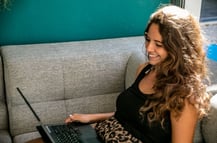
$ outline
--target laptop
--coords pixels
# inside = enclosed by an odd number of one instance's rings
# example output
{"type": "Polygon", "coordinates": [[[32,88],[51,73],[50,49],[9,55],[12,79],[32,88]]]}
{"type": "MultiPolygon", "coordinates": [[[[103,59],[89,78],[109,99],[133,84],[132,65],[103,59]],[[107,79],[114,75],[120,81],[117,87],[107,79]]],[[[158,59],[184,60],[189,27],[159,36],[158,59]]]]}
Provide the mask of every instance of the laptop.
{"type": "Polygon", "coordinates": [[[37,125],[36,127],[38,131],[42,137],[43,141],[47,143],[101,143],[101,141],[98,137],[94,129],[95,128],[92,128],[90,124],[75,123],[65,124],[43,124],[33,108],[25,97],[21,90],[17,87],[16,89],[24,100],[27,105],[30,109],[39,123],[38,127],[37,125]]]}

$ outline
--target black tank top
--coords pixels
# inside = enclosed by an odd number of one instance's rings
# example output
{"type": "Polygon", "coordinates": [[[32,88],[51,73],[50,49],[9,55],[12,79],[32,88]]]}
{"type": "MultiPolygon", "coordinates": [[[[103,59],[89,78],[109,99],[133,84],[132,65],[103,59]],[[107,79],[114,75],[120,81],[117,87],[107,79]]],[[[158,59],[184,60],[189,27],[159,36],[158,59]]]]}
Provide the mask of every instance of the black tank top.
{"type": "Polygon", "coordinates": [[[127,89],[118,96],[116,103],[116,109],[115,116],[118,121],[122,124],[124,128],[128,131],[135,137],[139,139],[144,143],[170,143],[171,141],[171,125],[169,115],[168,113],[168,117],[167,117],[163,127],[161,126],[160,122],[155,122],[150,125],[147,119],[148,118],[142,118],[140,114],[139,113],[140,108],[144,103],[146,99],[147,101],[147,96],[152,96],[150,95],[144,94],[140,91],[139,87],[139,83],[143,78],[150,70],[152,66],[149,64],[142,70],[135,81],[132,85],[132,86],[127,89]]]}

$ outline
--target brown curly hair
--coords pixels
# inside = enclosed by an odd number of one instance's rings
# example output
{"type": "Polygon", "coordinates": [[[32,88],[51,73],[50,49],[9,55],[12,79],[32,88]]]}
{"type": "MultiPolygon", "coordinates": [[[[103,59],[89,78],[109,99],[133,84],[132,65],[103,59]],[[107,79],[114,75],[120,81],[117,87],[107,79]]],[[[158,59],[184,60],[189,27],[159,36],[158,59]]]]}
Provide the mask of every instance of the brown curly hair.
{"type": "Polygon", "coordinates": [[[147,117],[150,122],[158,120],[162,123],[164,122],[166,117],[170,111],[175,112],[177,118],[180,117],[182,111],[185,105],[185,100],[188,99],[190,103],[196,107],[198,111],[199,117],[206,115],[209,108],[209,96],[206,90],[206,86],[205,81],[208,80],[207,74],[207,70],[205,56],[205,52],[203,48],[203,36],[200,27],[199,23],[188,11],[178,7],[169,5],[171,6],[163,6],[150,16],[150,20],[145,31],[147,33],[151,24],[158,24],[159,28],[159,32],[161,35],[163,40],[163,44],[168,54],[167,58],[162,62],[154,67],[157,71],[156,77],[156,81],[154,87],[155,94],[148,96],[148,99],[145,103],[140,109],[140,113],[144,116],[148,111],[147,117]]]}

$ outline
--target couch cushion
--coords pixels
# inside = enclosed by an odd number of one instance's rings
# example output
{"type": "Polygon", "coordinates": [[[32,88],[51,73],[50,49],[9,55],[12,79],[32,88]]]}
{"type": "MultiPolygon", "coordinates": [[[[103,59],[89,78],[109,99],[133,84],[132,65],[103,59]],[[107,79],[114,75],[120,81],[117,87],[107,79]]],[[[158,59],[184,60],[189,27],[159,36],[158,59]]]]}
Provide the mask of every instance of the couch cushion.
{"type": "Polygon", "coordinates": [[[8,131],[6,130],[0,130],[0,143],[12,143],[12,141],[8,131]]]}
{"type": "Polygon", "coordinates": [[[3,86],[3,76],[2,63],[1,56],[0,59],[0,142],[3,143],[11,143],[11,138],[9,134],[8,127],[8,119],[7,110],[6,106],[4,93],[3,86]]]}
{"type": "Polygon", "coordinates": [[[216,84],[217,84],[217,76],[216,78],[217,74],[217,62],[212,60],[207,59],[209,60],[207,61],[208,65],[209,71],[209,76],[211,81],[211,85],[216,84]]]}
{"type": "Polygon", "coordinates": [[[1,56],[0,59],[0,129],[7,129],[7,123],[8,125],[7,118],[7,111],[6,106],[4,93],[3,88],[3,76],[2,63],[1,56]]]}
{"type": "Polygon", "coordinates": [[[132,52],[136,51],[140,48],[144,41],[142,36],[134,37],[110,39],[88,41],[44,44],[23,45],[5,46],[1,48],[4,61],[5,78],[7,99],[10,121],[10,127],[12,135],[14,136],[28,132],[35,131],[35,127],[38,123],[31,112],[22,99],[16,90],[16,87],[20,87],[26,97],[44,123],[62,123],[66,116],[73,112],[91,113],[96,112],[107,112],[114,111],[115,107],[114,105],[117,96],[124,88],[124,79],[127,62],[132,52]]]}
{"type": "Polygon", "coordinates": [[[136,77],[136,72],[139,65],[147,61],[147,60],[144,53],[143,54],[142,48],[141,50],[134,52],[133,52],[128,61],[127,66],[125,80],[125,88],[127,88],[135,81],[136,77]]]}
{"type": "Polygon", "coordinates": [[[217,141],[217,94],[215,95],[211,98],[211,108],[210,112],[208,116],[202,120],[202,133],[204,137],[205,142],[208,143],[216,143],[217,141]]]}
{"type": "Polygon", "coordinates": [[[207,87],[207,91],[211,93],[211,96],[217,94],[217,84],[213,84],[207,87]]]}
{"type": "Polygon", "coordinates": [[[25,143],[34,139],[41,137],[42,136],[38,133],[40,132],[28,132],[30,133],[26,133],[19,135],[15,136],[13,140],[14,143],[25,143]]]}
{"type": "Polygon", "coordinates": [[[197,121],[199,122],[197,123],[194,136],[193,143],[203,143],[203,138],[201,130],[201,121],[197,121]]]}

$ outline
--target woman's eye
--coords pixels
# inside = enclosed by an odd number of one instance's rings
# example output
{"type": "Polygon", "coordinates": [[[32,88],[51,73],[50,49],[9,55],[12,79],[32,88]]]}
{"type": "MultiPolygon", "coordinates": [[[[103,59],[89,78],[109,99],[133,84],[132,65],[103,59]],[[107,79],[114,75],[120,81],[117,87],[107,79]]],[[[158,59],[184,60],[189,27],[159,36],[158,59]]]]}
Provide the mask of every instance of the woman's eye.
{"type": "Polygon", "coordinates": [[[156,44],[157,47],[163,47],[163,45],[161,44],[156,44]]]}
{"type": "Polygon", "coordinates": [[[145,40],[148,42],[150,42],[150,39],[147,37],[145,37],[145,40]]]}

